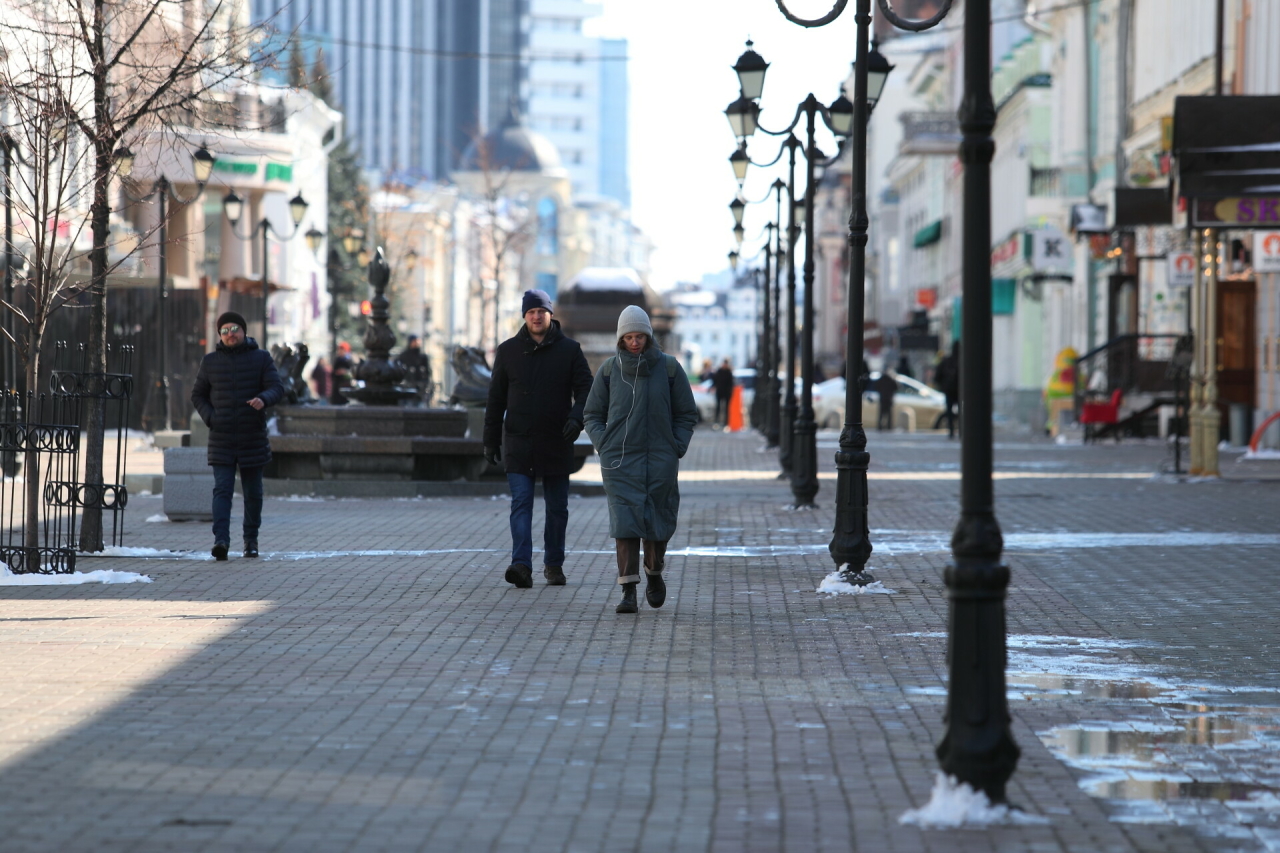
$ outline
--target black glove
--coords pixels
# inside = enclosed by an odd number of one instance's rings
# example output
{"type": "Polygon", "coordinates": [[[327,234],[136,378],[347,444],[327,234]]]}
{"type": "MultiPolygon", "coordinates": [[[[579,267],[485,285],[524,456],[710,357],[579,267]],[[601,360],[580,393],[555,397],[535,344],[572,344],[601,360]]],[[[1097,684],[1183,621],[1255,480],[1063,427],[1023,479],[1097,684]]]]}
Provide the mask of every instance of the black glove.
{"type": "Polygon", "coordinates": [[[583,424],[575,419],[569,419],[566,423],[562,431],[562,437],[568,442],[575,442],[580,435],[583,429],[583,424]]]}
{"type": "Polygon", "coordinates": [[[502,455],[500,447],[485,447],[483,451],[484,457],[490,465],[497,466],[501,463],[502,455]]]}

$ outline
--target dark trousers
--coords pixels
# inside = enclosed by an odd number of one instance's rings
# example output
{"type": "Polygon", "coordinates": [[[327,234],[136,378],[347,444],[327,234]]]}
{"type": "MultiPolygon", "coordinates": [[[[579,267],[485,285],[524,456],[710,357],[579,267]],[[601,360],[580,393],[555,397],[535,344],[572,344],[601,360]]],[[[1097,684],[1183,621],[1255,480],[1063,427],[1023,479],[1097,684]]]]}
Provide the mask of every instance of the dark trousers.
{"type": "Polygon", "coordinates": [[[716,404],[715,423],[727,426],[731,397],[717,394],[716,399],[716,404]]]}
{"type": "Polygon", "coordinates": [[[947,423],[948,437],[954,439],[956,431],[956,414],[958,407],[958,402],[955,396],[947,394],[945,398],[946,409],[944,415],[947,423]]]}
{"type": "MultiPolygon", "coordinates": [[[[568,511],[569,476],[543,475],[543,485],[545,512],[543,566],[562,566],[564,562],[568,511]]],[[[535,479],[528,475],[507,473],[512,499],[510,514],[510,528],[513,542],[511,563],[532,567],[532,521],[535,479]]]]}
{"type": "Polygon", "coordinates": [[[887,398],[882,394],[880,399],[877,423],[877,430],[882,431],[887,430],[892,431],[893,427],[893,398],[887,398]]]}
{"type": "MultiPolygon", "coordinates": [[[[213,531],[215,542],[230,543],[230,520],[237,465],[212,465],[215,483],[213,494],[213,531]]],[[[263,502],[263,466],[244,467],[239,465],[240,476],[244,498],[243,540],[256,542],[260,526],[263,502]]]]}
{"type": "MultiPolygon", "coordinates": [[[[618,584],[637,583],[640,579],[641,551],[642,540],[638,538],[617,538],[615,542],[619,575],[618,584]]],[[[665,566],[665,555],[667,541],[647,540],[643,541],[643,565],[646,573],[652,575],[661,574],[665,566]]]]}

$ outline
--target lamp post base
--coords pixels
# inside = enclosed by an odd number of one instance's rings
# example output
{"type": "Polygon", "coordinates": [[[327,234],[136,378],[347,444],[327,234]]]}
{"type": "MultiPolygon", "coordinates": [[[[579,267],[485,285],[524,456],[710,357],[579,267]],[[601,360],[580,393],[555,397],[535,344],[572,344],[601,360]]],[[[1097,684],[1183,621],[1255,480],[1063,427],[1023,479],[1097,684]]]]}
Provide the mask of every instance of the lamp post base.
{"type": "Polygon", "coordinates": [[[869,533],[868,510],[869,499],[867,478],[870,456],[865,450],[866,442],[865,433],[860,424],[845,427],[841,437],[841,449],[834,455],[837,469],[836,502],[836,516],[829,551],[841,574],[843,580],[855,586],[864,586],[876,581],[865,567],[873,551],[869,533]]]}
{"type": "Polygon", "coordinates": [[[800,419],[795,422],[792,451],[792,478],[791,482],[795,508],[811,508],[816,507],[814,500],[819,490],[817,471],[816,425],[811,416],[806,419],[802,411],[800,419]]]}

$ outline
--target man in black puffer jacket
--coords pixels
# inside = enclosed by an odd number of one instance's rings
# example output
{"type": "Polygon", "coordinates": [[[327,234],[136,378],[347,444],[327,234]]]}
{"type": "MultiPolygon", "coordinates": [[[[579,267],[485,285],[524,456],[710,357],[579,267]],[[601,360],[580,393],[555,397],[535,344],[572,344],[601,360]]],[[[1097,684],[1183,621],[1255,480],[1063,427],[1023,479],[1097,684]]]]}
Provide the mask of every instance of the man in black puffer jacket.
{"type": "Polygon", "coordinates": [[[216,326],[220,339],[215,350],[203,357],[191,394],[192,403],[209,429],[208,461],[214,472],[213,513],[214,544],[212,554],[216,560],[226,561],[230,542],[230,517],[236,470],[238,465],[244,494],[245,514],[243,525],[244,557],[258,557],[258,538],[263,500],[263,468],[271,457],[264,410],[282,400],[285,392],[272,359],[254,340],[246,337],[246,324],[242,316],[234,312],[226,312],[219,317],[216,326]]]}
{"type": "Polygon", "coordinates": [[[565,585],[563,566],[568,513],[569,476],[574,462],[573,444],[583,429],[583,411],[593,377],[580,345],[562,334],[559,322],[552,319],[551,297],[542,290],[527,290],[523,298],[522,311],[525,322],[517,334],[500,345],[495,358],[485,416],[483,442],[485,456],[493,466],[504,460],[512,499],[510,525],[513,542],[512,559],[504,578],[518,588],[532,587],[532,518],[535,478],[542,477],[546,512],[543,573],[548,585],[565,585]]]}

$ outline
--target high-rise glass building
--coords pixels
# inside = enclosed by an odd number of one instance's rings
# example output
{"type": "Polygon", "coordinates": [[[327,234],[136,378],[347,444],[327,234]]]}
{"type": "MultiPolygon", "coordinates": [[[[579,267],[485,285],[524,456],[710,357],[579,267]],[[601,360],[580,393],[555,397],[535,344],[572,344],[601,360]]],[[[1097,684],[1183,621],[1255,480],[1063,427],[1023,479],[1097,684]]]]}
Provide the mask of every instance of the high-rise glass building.
{"type": "Polygon", "coordinates": [[[472,138],[501,122],[514,98],[520,95],[523,44],[522,23],[525,0],[251,0],[254,23],[270,23],[284,36],[296,32],[310,61],[323,48],[337,104],[345,114],[347,136],[355,138],[365,166],[409,181],[446,179],[472,138]]]}

